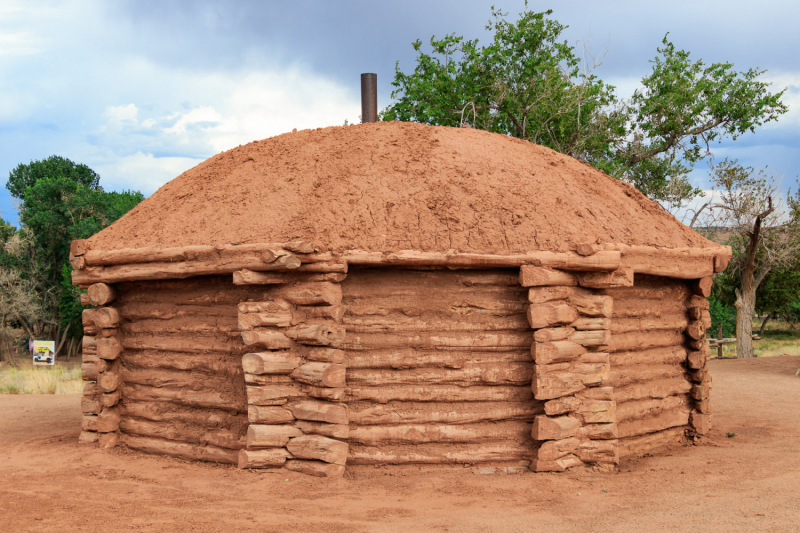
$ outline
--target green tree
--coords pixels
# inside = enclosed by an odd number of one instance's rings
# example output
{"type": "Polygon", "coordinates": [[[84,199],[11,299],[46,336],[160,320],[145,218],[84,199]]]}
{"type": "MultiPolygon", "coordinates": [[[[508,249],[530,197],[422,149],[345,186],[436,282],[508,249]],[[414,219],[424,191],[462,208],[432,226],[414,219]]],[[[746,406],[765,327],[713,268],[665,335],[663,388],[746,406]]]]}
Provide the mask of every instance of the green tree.
{"type": "Polygon", "coordinates": [[[488,47],[452,34],[440,40],[431,37],[432,54],[423,53],[421,40],[412,43],[418,55],[414,72],[406,74],[396,65],[392,103],[382,112],[382,120],[412,121],[436,125],[457,126],[465,122],[482,129],[529,140],[590,163],[616,177],[632,183],[650,198],[676,205],[699,194],[686,178],[693,165],[707,156],[709,143],[738,136],[778,117],[788,109],[781,99],[785,92],[769,93],[769,84],[756,79],[766,71],[753,69],[738,73],[729,62],[706,65],[702,60],[692,61],[688,52],[677,49],[665,36],[650,73],[642,78],[642,86],[629,101],[619,101],[613,89],[594,74],[596,63],[591,65],[566,42],[558,41],[565,26],[549,18],[551,11],[535,13],[525,9],[515,23],[506,20],[506,14],[494,9],[487,29],[495,33],[488,47]]]}
{"type": "Polygon", "coordinates": [[[7,282],[1,289],[6,300],[13,301],[22,288],[34,292],[36,313],[8,313],[8,317],[21,325],[32,336],[53,338],[61,347],[68,336],[74,339],[82,336],[81,313],[83,309],[76,297],[79,293],[70,283],[69,245],[72,240],[88,238],[115,221],[144,199],[143,194],[134,191],[106,192],[99,185],[99,176],[84,165],[77,165],[57,155],[44,160],[18,166],[10,175],[7,187],[20,201],[20,215],[21,227],[17,230],[11,226],[0,224],[0,232],[4,245],[0,254],[0,267],[5,269],[7,282]]]}
{"type": "Polygon", "coordinates": [[[54,155],[40,161],[33,161],[28,164],[20,164],[10,172],[6,187],[14,197],[23,200],[28,187],[34,186],[39,180],[44,178],[63,177],[87,188],[94,189],[99,187],[99,176],[90,168],[83,164],[76,164],[70,160],[59,156],[54,155]]]}

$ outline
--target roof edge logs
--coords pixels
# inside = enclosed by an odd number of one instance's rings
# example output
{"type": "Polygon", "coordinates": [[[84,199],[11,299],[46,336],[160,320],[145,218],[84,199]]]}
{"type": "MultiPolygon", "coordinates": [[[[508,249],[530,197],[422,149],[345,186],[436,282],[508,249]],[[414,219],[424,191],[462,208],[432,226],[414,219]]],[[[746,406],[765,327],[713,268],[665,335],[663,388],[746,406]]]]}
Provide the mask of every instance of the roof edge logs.
{"type": "Polygon", "coordinates": [[[506,255],[404,250],[397,252],[375,252],[360,250],[349,250],[341,253],[321,252],[310,241],[294,241],[286,243],[207,245],[164,248],[153,247],[120,249],[107,251],[91,249],[86,241],[73,241],[70,256],[74,269],[72,279],[74,284],[84,287],[97,283],[112,283],[130,281],[181,279],[194,276],[229,274],[243,270],[258,272],[279,271],[326,273],[346,273],[348,266],[386,266],[464,268],[512,268],[524,265],[542,266],[562,270],[588,272],[611,272],[621,270],[680,279],[699,279],[724,270],[731,257],[731,247],[699,248],[661,248],[620,244],[580,245],[579,253],[540,251],[506,255]]]}

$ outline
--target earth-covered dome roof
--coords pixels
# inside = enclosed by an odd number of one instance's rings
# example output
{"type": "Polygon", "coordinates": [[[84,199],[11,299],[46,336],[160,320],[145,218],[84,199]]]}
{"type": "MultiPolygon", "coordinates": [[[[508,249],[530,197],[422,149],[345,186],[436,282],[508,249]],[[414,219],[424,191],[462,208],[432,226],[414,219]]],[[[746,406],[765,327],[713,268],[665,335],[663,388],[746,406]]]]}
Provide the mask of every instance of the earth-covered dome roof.
{"type": "Polygon", "coordinates": [[[293,132],[254,142],[220,153],[170,181],[125,216],[87,241],[94,251],[127,248],[284,242],[306,238],[322,249],[337,252],[354,249],[385,252],[408,250],[508,254],[539,250],[568,251],[583,243],[643,245],[664,248],[717,248],[632,187],[574,159],[544,147],[502,135],[472,129],[428,126],[414,123],[380,122],[293,132]]]}

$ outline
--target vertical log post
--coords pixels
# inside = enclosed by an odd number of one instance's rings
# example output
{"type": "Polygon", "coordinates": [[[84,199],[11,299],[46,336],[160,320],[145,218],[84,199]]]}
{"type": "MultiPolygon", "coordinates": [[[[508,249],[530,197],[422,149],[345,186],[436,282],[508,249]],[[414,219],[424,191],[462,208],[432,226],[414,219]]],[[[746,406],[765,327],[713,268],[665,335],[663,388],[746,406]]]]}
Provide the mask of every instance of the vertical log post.
{"type": "Polygon", "coordinates": [[[240,302],[239,307],[239,325],[245,344],[253,345],[253,352],[245,355],[242,360],[247,386],[249,426],[245,448],[239,454],[239,468],[283,468],[321,477],[339,477],[343,476],[349,445],[340,439],[346,439],[349,433],[347,409],[340,401],[344,398],[345,377],[344,354],[338,347],[344,340],[345,331],[341,324],[343,312],[340,281],[344,279],[344,274],[337,274],[336,281],[318,281],[319,274],[298,273],[292,277],[261,276],[246,273],[238,274],[238,281],[253,284],[263,283],[271,300],[259,302],[240,302]]]}
{"type": "Polygon", "coordinates": [[[613,465],[619,463],[616,420],[616,405],[613,399],[613,388],[604,385],[610,373],[609,355],[601,350],[610,340],[610,327],[613,302],[611,297],[598,295],[586,286],[599,287],[633,285],[633,275],[629,273],[601,278],[594,275],[583,275],[534,266],[523,266],[520,270],[520,284],[529,288],[528,321],[535,331],[532,353],[535,362],[532,389],[536,399],[545,401],[545,414],[535,417],[532,433],[534,440],[543,441],[531,468],[536,471],[562,471],[570,467],[586,464],[613,465]]]}

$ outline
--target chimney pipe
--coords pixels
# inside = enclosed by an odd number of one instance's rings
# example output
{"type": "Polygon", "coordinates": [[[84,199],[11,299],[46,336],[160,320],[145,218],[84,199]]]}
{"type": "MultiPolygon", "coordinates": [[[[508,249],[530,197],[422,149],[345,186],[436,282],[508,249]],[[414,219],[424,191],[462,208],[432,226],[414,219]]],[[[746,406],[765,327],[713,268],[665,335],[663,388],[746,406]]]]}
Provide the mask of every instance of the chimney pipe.
{"type": "Polygon", "coordinates": [[[377,121],[377,73],[361,73],[361,92],[362,114],[362,123],[373,122],[377,121]]]}

